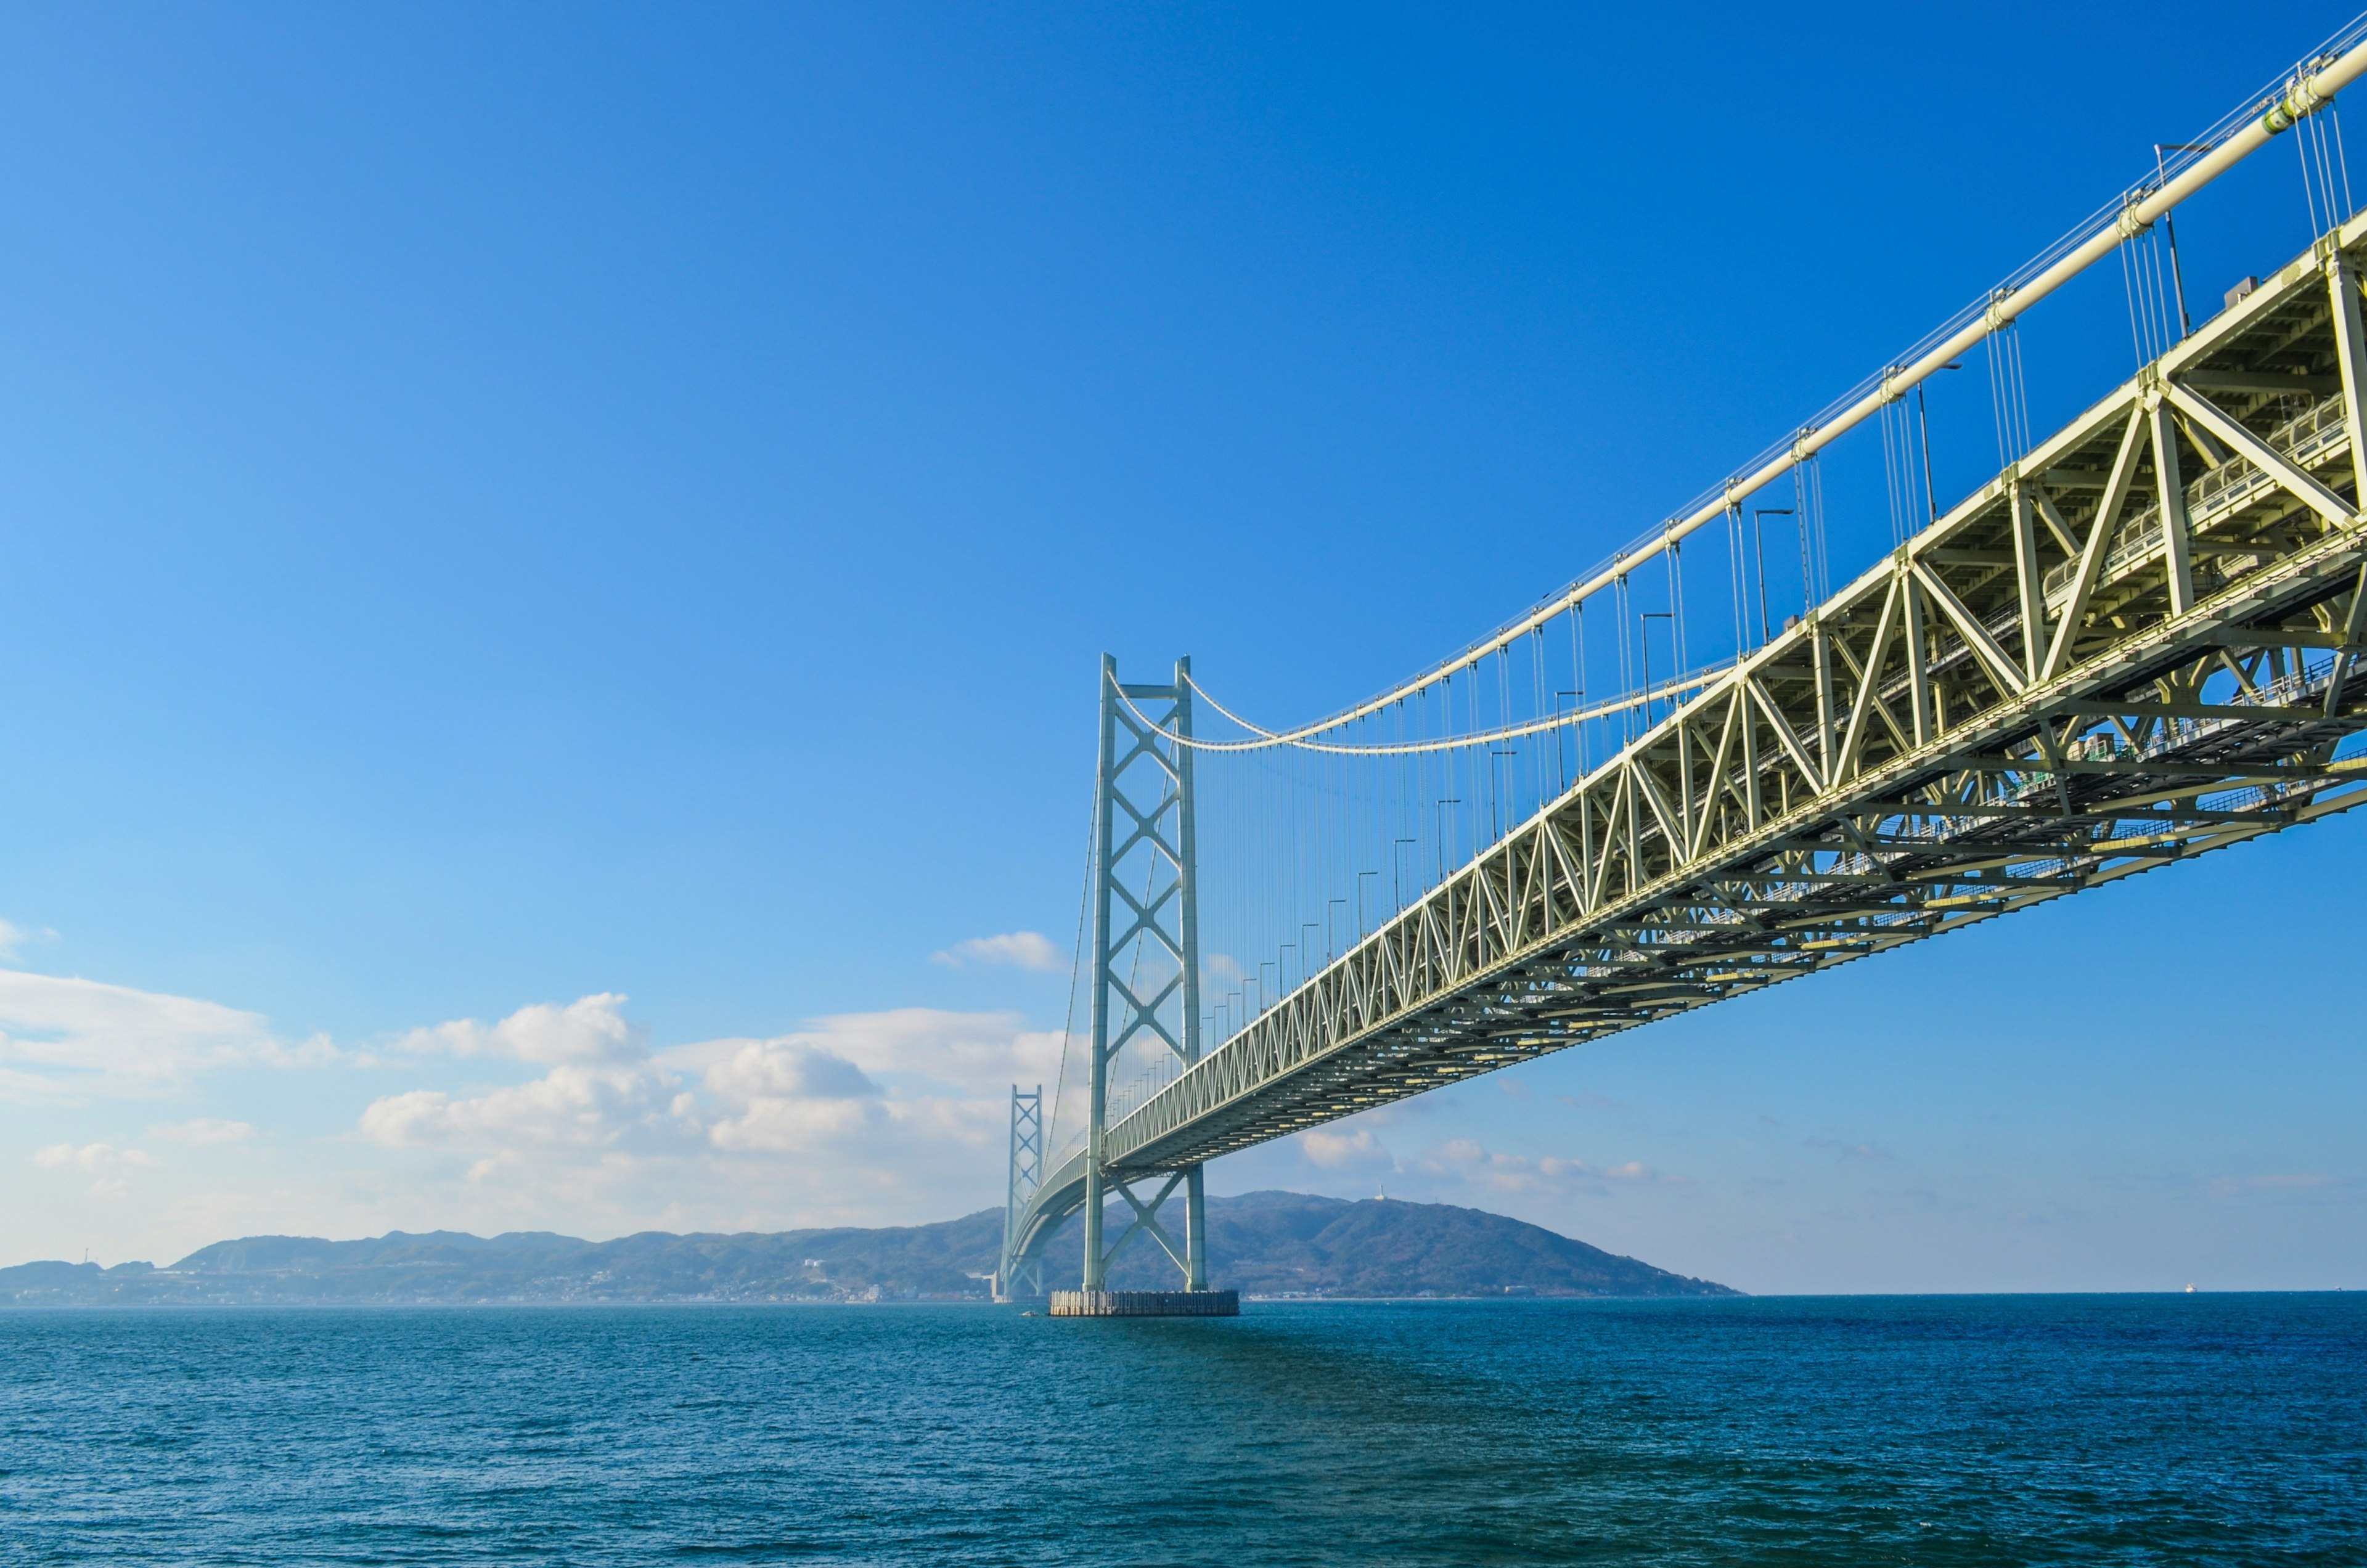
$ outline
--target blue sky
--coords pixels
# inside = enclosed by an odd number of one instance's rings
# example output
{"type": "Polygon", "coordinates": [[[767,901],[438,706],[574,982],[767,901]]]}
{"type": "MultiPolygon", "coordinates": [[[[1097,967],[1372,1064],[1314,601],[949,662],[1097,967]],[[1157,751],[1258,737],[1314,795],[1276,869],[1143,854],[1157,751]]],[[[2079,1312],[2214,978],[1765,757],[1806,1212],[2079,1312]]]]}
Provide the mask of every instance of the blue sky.
{"type": "MultiPolygon", "coordinates": [[[[1,1257],[170,1258],[227,1233],[759,1227],[931,1220],[1000,1201],[999,1083],[1040,1071],[1068,987],[1023,942],[964,959],[960,942],[1030,931],[1070,946],[1102,650],[1139,670],[1189,651],[1208,684],[1258,716],[1320,713],[1456,648],[1674,508],[2045,243],[2342,21],[2335,10],[2229,29],[2216,6],[2056,8],[2041,60],[2007,64],[1990,8],[1319,8],[256,7],[15,10],[0,23],[0,611],[14,652],[0,678],[0,913],[17,934],[0,984],[1,1257]]],[[[1437,1096],[1311,1146],[1294,1141],[1221,1162],[1211,1181],[1472,1201],[1751,1290],[2367,1286],[2366,1095],[2349,938],[2367,829],[2346,818],[1437,1096]]],[[[2308,243],[2293,149],[2276,145],[2180,214],[2186,276],[2203,299],[2308,243]]],[[[2129,373],[2127,318],[2109,265],[2024,323],[2034,422],[2042,431],[2129,373]]],[[[1984,390],[1967,375],[1932,389],[1939,490],[1959,494],[1995,467],[1984,390]]]]}

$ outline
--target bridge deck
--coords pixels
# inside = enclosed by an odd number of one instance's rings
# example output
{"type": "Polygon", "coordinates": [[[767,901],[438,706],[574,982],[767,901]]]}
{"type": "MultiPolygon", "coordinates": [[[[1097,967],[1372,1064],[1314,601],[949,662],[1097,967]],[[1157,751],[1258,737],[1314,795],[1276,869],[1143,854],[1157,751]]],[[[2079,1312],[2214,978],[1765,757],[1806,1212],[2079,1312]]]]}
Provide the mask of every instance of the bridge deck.
{"type": "MultiPolygon", "coordinates": [[[[2367,533],[2356,505],[2366,356],[2356,264],[2367,242],[2363,218],[2297,259],[1786,631],[1664,714],[1622,752],[1107,1129],[1108,1168],[1123,1173],[1178,1168],[1330,1120],[2347,808],[2361,800],[2367,762],[2339,752],[2367,723],[2367,692],[2351,675],[2361,644],[2367,533]]],[[[1032,1237],[1082,1201],[1082,1156],[1048,1176],[1023,1227],[1032,1237]]]]}
{"type": "MultiPolygon", "coordinates": [[[[1179,1167],[1471,1076],[2354,805],[2361,773],[2333,751],[2367,712],[2340,648],[2362,553],[2352,460],[2360,400],[2339,338],[2358,322],[2358,286],[2347,284],[2347,312],[2315,254],[2283,271],[1692,700],[1482,857],[1263,1015],[1108,1131],[1111,1163],[1121,1170],[1179,1167]],[[2163,525],[2165,487],[2183,494],[2183,539],[2163,525]],[[2157,464],[2154,425],[2165,426],[2174,455],[2157,464]]],[[[2355,253],[2367,231],[2355,221],[2340,238],[2355,253]]]]}

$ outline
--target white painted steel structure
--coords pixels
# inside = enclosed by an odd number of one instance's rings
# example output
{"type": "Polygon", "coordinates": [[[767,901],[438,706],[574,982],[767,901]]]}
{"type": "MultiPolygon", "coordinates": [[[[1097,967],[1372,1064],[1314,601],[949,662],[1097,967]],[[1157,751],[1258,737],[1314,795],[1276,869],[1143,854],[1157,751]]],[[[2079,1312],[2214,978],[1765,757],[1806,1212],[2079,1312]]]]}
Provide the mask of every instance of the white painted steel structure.
{"type": "MultiPolygon", "coordinates": [[[[1198,1174],[1206,1159],[1376,1105],[2339,811],[2366,799],[2367,761],[2344,746],[2367,728],[2367,691],[2353,675],[2367,643],[2367,336],[2361,327],[2367,218],[2345,222],[1784,631],[1710,676],[1654,694],[1648,728],[1433,888],[1203,1055],[1194,1001],[1170,1033],[1154,1001],[1113,977],[1112,897],[1174,957],[1163,999],[1197,985],[1192,894],[1192,682],[1185,664],[1167,687],[1129,687],[1104,671],[1091,1137],[1013,1205],[1003,1278],[1026,1265],[1063,1217],[1086,1210],[1086,1288],[1103,1283],[1102,1191],[1115,1188],[1197,1290],[1206,1284],[1198,1174]],[[1111,1120],[1103,1077],[1116,1029],[1160,1031],[1183,1064],[1173,1079],[1111,1120]],[[1155,806],[1112,805],[1118,746],[1161,773],[1155,806]],[[1186,1240],[1168,1236],[1135,1188],[1191,1189],[1186,1240]],[[1170,869],[1147,885],[1117,864],[1149,845],[1170,869]]],[[[2367,44],[2312,62],[2235,130],[1841,411],[1663,530],[1669,543],[1715,519],[2123,243],[2367,70],[2367,44]]],[[[1458,658],[1467,663],[1634,570],[1639,554],[1458,658]]],[[[1413,688],[1272,739],[1308,743],[1413,688]]]]}

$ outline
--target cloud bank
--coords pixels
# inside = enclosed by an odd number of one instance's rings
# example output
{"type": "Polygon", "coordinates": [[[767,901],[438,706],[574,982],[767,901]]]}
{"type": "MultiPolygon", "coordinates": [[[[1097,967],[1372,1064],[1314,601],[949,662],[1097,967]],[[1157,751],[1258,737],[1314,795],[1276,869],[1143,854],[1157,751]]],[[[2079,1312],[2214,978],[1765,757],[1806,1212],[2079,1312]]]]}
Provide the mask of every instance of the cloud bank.
{"type": "MultiPolygon", "coordinates": [[[[816,1223],[892,1224],[968,1212],[999,1201],[1011,1085],[1056,1082],[1062,1039],[1014,1013],[913,1008],[820,1017],[786,1034],[708,1040],[661,1050],[619,992],[537,1002],[492,1020],[458,1017],[341,1050],[321,1036],[289,1044],[261,1014],[198,998],[0,968],[0,1099],[19,1118],[16,1160],[26,1182],[22,1246],[51,1249],[124,1228],[77,1205],[103,1201],[107,1215],[147,1215],[137,1231],[175,1239],[134,1245],[161,1253],[235,1234],[304,1229],[347,1235],[367,1228],[561,1229],[608,1235],[640,1229],[776,1229],[816,1223]],[[238,1069],[339,1068],[303,1087],[230,1075],[238,1069]]],[[[1040,937],[1018,932],[964,946],[968,961],[1034,964],[1040,937]]]]}
{"type": "Polygon", "coordinates": [[[77,1169],[97,1178],[87,1190],[90,1196],[115,1197],[128,1192],[132,1176],[157,1168],[160,1161],[140,1149],[118,1149],[108,1144],[99,1143],[76,1147],[65,1143],[43,1148],[33,1156],[35,1165],[50,1168],[77,1169]]]}
{"type": "Polygon", "coordinates": [[[237,1066],[294,1067],[322,1065],[335,1056],[326,1039],[315,1038],[292,1046],[276,1039],[264,1017],[209,1001],[79,979],[0,969],[0,1098],[19,1101],[49,1102],[158,1096],[177,1089],[200,1073],[237,1066]]]}
{"type": "Polygon", "coordinates": [[[493,1024],[465,1019],[412,1032],[397,1043],[403,1056],[505,1060],[546,1067],[534,1078],[465,1094],[421,1088],[376,1099],[362,1111],[354,1130],[367,1144],[453,1161],[465,1182],[555,1204],[590,1189],[615,1190],[635,1182],[700,1208],[767,1213],[780,1224],[821,1203],[834,1216],[896,1217],[907,1200],[974,1208],[994,1194],[979,1183],[980,1171],[997,1172],[1012,1083],[1047,1081],[1058,1074],[1061,1034],[1027,1029],[1019,1015],[911,1009],[825,1017],[795,1032],[773,1037],[719,1039],[653,1052],[647,1030],[625,1017],[626,997],[603,992],[568,1004],[528,1007],[493,1024]]]}
{"type": "Polygon", "coordinates": [[[963,967],[970,964],[1014,966],[1038,972],[1059,972],[1070,968],[1070,955],[1039,932],[1019,931],[966,940],[932,954],[932,962],[953,967],[963,967]]]}
{"type": "Polygon", "coordinates": [[[1370,1125],[1316,1128],[1297,1136],[1298,1148],[1308,1161],[1323,1171],[1349,1175],[1402,1174],[1425,1179],[1430,1185],[1465,1188],[1469,1194],[1561,1196],[1580,1192],[1601,1194],[1638,1184],[1682,1185],[1684,1179],[1658,1172],[1637,1160],[1601,1166],[1570,1156],[1517,1155],[1491,1149],[1467,1136],[1439,1141],[1420,1156],[1405,1161],[1397,1157],[1370,1125]]]}

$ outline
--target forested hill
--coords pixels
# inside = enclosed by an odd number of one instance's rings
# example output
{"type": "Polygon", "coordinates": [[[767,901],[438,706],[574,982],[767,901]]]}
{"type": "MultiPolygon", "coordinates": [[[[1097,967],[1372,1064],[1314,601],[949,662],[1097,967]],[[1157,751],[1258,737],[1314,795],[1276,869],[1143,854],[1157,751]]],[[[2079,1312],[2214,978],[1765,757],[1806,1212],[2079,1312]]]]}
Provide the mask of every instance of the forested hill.
{"type": "MultiPolygon", "coordinates": [[[[1281,1191],[1263,1191],[1207,1202],[1212,1282],[1261,1295],[1302,1294],[1353,1297],[1478,1296],[1526,1291],[1543,1296],[1738,1295],[1723,1285],[1669,1272],[1515,1219],[1462,1206],[1384,1200],[1347,1201],[1281,1191]]],[[[1162,1256],[1122,1258],[1123,1284],[1172,1271],[1162,1256]]]]}
{"type": "MultiPolygon", "coordinates": [[[[166,1268],[41,1262],[0,1269],[0,1304],[415,1303],[719,1301],[876,1301],[983,1298],[1001,1239],[1002,1211],[991,1209],[933,1225],[728,1235],[644,1233],[598,1244],[549,1233],[510,1233],[490,1238],[447,1231],[346,1241],[263,1235],[213,1244],[166,1268]]],[[[1728,1295],[1727,1287],[1667,1272],[1523,1222],[1469,1208],[1379,1200],[1352,1201],[1275,1190],[1207,1200],[1212,1283],[1265,1296],[1394,1297],[1728,1295]]],[[[1138,1236],[1112,1272],[1116,1288],[1172,1288],[1176,1272],[1148,1237],[1138,1236]]],[[[1074,1221],[1050,1245],[1048,1279],[1072,1282],[1079,1267],[1074,1221]]]]}

